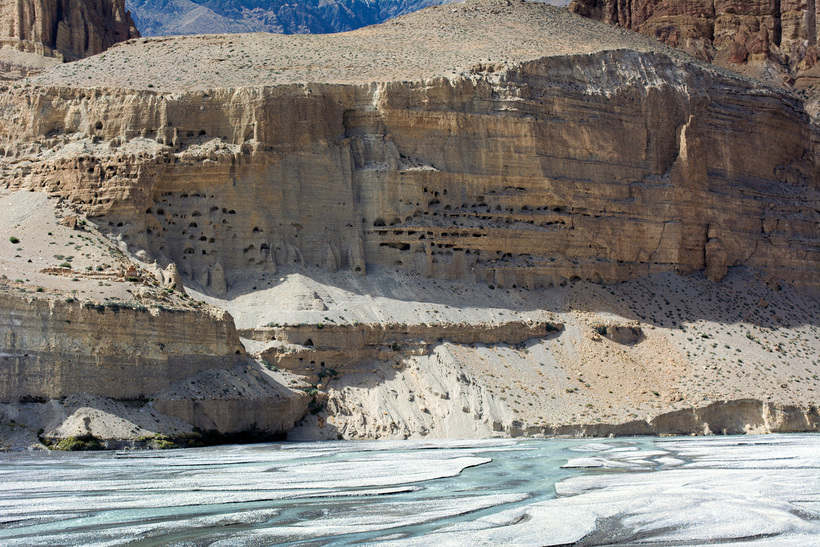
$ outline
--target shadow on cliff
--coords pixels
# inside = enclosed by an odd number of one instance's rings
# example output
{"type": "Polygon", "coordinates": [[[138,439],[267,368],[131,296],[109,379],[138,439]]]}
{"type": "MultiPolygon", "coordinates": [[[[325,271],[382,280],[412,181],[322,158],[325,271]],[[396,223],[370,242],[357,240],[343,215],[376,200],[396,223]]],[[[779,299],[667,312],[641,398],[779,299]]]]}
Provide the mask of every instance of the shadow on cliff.
{"type": "Polygon", "coordinates": [[[805,325],[820,326],[820,299],[747,267],[733,267],[721,282],[710,281],[700,271],[683,277],[669,271],[617,284],[603,285],[580,281],[569,282],[562,286],[532,290],[496,287],[486,284],[430,279],[376,266],[368,266],[368,276],[360,276],[348,271],[332,273],[319,268],[291,266],[267,277],[251,277],[236,279],[227,298],[214,303],[228,309],[238,320],[248,308],[267,306],[274,321],[279,321],[279,312],[305,314],[306,321],[336,315],[363,322],[490,321],[513,318],[514,314],[543,311],[559,313],[574,311],[604,314],[615,320],[636,321],[661,328],[678,329],[684,323],[703,321],[729,325],[743,323],[770,329],[793,328],[805,325]]]}
{"type": "Polygon", "coordinates": [[[709,281],[701,271],[684,276],[669,272],[650,276],[615,285],[592,285],[584,283],[574,285],[575,296],[572,300],[573,308],[580,311],[620,314],[625,318],[668,329],[678,329],[684,323],[704,321],[725,325],[747,324],[766,329],[795,328],[807,325],[820,327],[820,299],[750,268],[736,267],[730,269],[726,277],[719,282],[709,281]],[[579,291],[595,292],[604,298],[582,298],[579,291]]]}

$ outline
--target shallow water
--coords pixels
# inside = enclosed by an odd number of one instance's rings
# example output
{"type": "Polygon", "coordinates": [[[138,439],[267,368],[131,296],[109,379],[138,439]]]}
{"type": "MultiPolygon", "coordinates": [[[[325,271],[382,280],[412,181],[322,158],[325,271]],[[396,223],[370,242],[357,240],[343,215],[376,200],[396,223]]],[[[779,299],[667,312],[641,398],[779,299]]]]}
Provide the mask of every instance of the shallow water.
{"type": "Polygon", "coordinates": [[[329,545],[389,544],[394,545],[601,545],[690,545],[713,544],[750,545],[820,545],[820,435],[772,435],[706,438],[574,440],[497,440],[475,441],[285,443],[164,451],[0,455],[0,545],[329,545]]]}

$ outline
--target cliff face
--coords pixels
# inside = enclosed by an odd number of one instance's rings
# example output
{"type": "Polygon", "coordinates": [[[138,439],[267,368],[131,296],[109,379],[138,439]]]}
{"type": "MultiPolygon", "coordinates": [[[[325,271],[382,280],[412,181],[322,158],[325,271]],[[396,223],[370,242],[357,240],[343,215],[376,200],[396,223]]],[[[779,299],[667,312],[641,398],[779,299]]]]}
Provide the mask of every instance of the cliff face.
{"type": "Polygon", "coordinates": [[[49,56],[62,56],[67,62],[101,53],[116,43],[140,36],[130,15],[125,8],[125,0],[0,0],[0,38],[5,46],[49,56]]]}
{"type": "Polygon", "coordinates": [[[736,69],[748,63],[770,61],[786,70],[784,77],[787,83],[793,83],[798,76],[814,80],[813,75],[799,74],[814,67],[818,58],[817,40],[818,36],[817,19],[819,6],[812,0],[755,0],[751,1],[705,0],[670,1],[664,0],[572,0],[570,10],[583,16],[627,28],[658,39],[671,46],[679,48],[701,59],[726,67],[736,69]]]}
{"type": "Polygon", "coordinates": [[[818,206],[816,137],[798,100],[717,72],[655,53],[608,51],[584,56],[544,57],[505,69],[502,74],[481,70],[462,78],[356,85],[312,84],[165,93],[142,90],[97,91],[69,87],[41,86],[2,95],[6,179],[17,185],[39,186],[80,206],[135,252],[143,250],[162,264],[176,263],[183,276],[222,296],[237,275],[272,273],[282,264],[303,263],[365,272],[367,262],[440,278],[460,278],[509,287],[544,287],[575,278],[611,283],[662,271],[692,272],[703,268],[716,281],[733,265],[749,265],[806,288],[817,290],[818,206]],[[42,153],[32,162],[23,161],[33,141],[42,153]]]}
{"type": "Polygon", "coordinates": [[[5,403],[23,397],[55,398],[79,392],[115,398],[135,398],[152,394],[169,387],[174,383],[205,370],[231,368],[244,361],[244,352],[229,314],[220,311],[200,312],[97,305],[5,294],[0,296],[0,329],[3,352],[0,356],[0,396],[5,403]]]}
{"type": "MultiPolygon", "coordinates": [[[[335,437],[428,434],[540,434],[600,418],[623,424],[640,403],[643,417],[741,396],[761,401],[774,392],[814,429],[814,411],[802,411],[815,386],[816,301],[777,279],[817,293],[820,208],[816,130],[798,97],[708,65],[642,36],[615,30],[539,3],[477,0],[422,12],[352,33],[326,36],[245,35],[142,39],[6,87],[0,93],[0,172],[7,187],[42,191],[88,216],[119,250],[156,264],[178,284],[177,269],[189,294],[227,307],[239,319],[252,355],[303,376],[304,385],[281,370],[279,384],[308,388],[302,397],[244,387],[250,371],[226,385],[233,338],[209,322],[197,329],[143,312],[120,310],[116,330],[136,335],[132,354],[94,345],[111,385],[98,384],[106,396],[125,388],[108,369],[134,375],[134,355],[159,371],[183,369],[164,393],[155,394],[156,408],[204,427],[225,427],[238,414],[262,423],[261,403],[244,401],[242,393],[285,410],[284,424],[310,405],[315,428],[335,437]],[[187,349],[211,344],[214,363],[192,364],[187,349]],[[218,402],[203,415],[199,391],[218,402]],[[326,282],[296,282],[300,271],[326,282]],[[631,283],[634,307],[621,304],[631,283]],[[551,287],[559,289],[528,292],[499,289],[551,287]]],[[[18,309],[25,343],[8,340],[11,366],[29,366],[35,388],[74,364],[70,344],[89,337],[70,314],[96,333],[113,311],[74,307],[54,313],[12,299],[0,307],[18,309]],[[30,333],[59,333],[72,328],[71,340],[55,345],[30,333]]],[[[22,240],[1,250],[20,273],[48,259],[22,240]]],[[[54,226],[4,215],[8,236],[58,233],[54,226]]],[[[79,256],[69,272],[111,262],[79,256]]],[[[589,433],[656,431],[639,419],[637,430],[597,428],[589,433]]],[[[16,285],[50,281],[9,272],[16,285]]],[[[67,382],[94,369],[66,371],[67,382]]],[[[765,419],[740,430],[763,431],[765,419]]],[[[748,415],[774,412],[758,404],[748,415]]],[[[695,416],[687,427],[701,427],[705,419],[695,416]]]]}

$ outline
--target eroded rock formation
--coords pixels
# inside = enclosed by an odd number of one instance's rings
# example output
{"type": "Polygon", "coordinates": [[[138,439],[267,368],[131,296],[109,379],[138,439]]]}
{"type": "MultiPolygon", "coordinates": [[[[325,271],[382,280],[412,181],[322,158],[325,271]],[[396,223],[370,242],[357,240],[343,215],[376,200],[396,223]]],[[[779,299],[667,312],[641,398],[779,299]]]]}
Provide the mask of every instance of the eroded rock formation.
{"type": "Polygon", "coordinates": [[[0,358],[0,396],[5,403],[26,397],[55,398],[78,392],[116,398],[132,399],[153,394],[204,370],[232,368],[247,359],[230,315],[220,310],[187,311],[135,306],[105,305],[3,294],[0,298],[0,328],[3,352],[0,358]]]}
{"type": "MultiPolygon", "coordinates": [[[[158,281],[224,303],[282,281],[276,275],[303,264],[305,271],[401,271],[414,277],[473,282],[465,291],[572,286],[577,279],[611,284],[665,272],[703,273],[717,282],[734,266],[748,266],[776,286],[783,280],[807,291],[820,291],[817,269],[820,234],[816,131],[799,98],[699,62],[633,33],[623,33],[537,3],[478,0],[412,15],[387,24],[333,37],[215,36],[134,41],[68,67],[58,67],[0,92],[0,172],[7,187],[42,190],[82,211],[122,250],[155,264],[158,281]],[[122,69],[136,64],[141,68],[124,78],[122,69]]],[[[554,338],[526,321],[507,320],[512,330],[499,335],[499,314],[473,324],[429,320],[419,316],[395,329],[377,312],[372,325],[325,329],[323,313],[343,322],[339,308],[310,289],[300,312],[316,314],[310,327],[273,327],[264,340],[302,346],[297,356],[267,348],[259,356],[323,379],[321,365],[356,360],[357,370],[339,379],[338,392],[310,401],[351,419],[339,429],[349,436],[425,435],[461,405],[461,415],[446,427],[477,423],[488,434],[544,434],[580,423],[590,405],[613,394],[610,374],[639,389],[644,404],[682,402],[672,371],[683,376],[690,357],[671,342],[689,316],[675,315],[667,339],[646,327],[643,312],[625,322],[615,318],[571,324],[554,338]],[[501,403],[510,389],[540,405],[548,388],[554,405],[527,422],[501,403]],[[496,375],[514,356],[527,374],[514,386],[496,375]],[[601,394],[574,401],[573,413],[546,415],[569,407],[560,400],[581,387],[601,394]],[[570,368],[602,362],[610,351],[609,368],[571,377],[570,368]],[[382,409],[398,393],[396,417],[408,427],[393,427],[382,409]],[[415,402],[423,390],[436,403],[434,420],[415,402]],[[510,348],[533,336],[539,342],[530,347],[510,348]]],[[[229,390],[211,411],[184,395],[187,383],[158,403],[166,411],[202,426],[227,424],[235,413],[257,414],[229,390]]],[[[207,388],[225,382],[225,364],[193,371],[207,388]]],[[[396,289],[403,304],[428,298],[396,289]]],[[[704,407],[707,394],[698,392],[686,407],[704,407]]],[[[597,303],[573,303],[567,307],[598,311],[597,303]]],[[[278,395],[261,390],[257,397],[272,402],[278,395]]],[[[738,309],[726,321],[746,321],[738,309]]],[[[262,332],[254,322],[246,335],[262,332]]]]}
{"type": "Polygon", "coordinates": [[[434,341],[443,340],[463,344],[521,344],[528,340],[545,338],[562,330],[564,325],[559,324],[516,321],[496,325],[484,324],[430,324],[326,325],[321,323],[316,325],[298,325],[250,329],[239,332],[244,338],[264,342],[277,342],[259,353],[260,357],[276,366],[305,375],[323,374],[322,368],[343,372],[347,366],[373,359],[388,361],[401,354],[424,355],[429,354],[429,345],[434,341]]]}
{"type": "Polygon", "coordinates": [[[679,48],[701,59],[735,70],[742,70],[742,65],[768,62],[785,69],[783,76],[785,83],[794,83],[796,78],[803,87],[816,83],[817,75],[809,71],[818,61],[817,41],[818,37],[817,18],[819,6],[812,0],[763,0],[743,1],[721,0],[692,0],[678,1],[656,0],[572,0],[570,10],[583,16],[627,28],[655,38],[671,46],[679,48]]]}
{"type": "Polygon", "coordinates": [[[62,57],[68,62],[100,53],[116,43],[140,36],[130,15],[125,8],[125,0],[1,0],[0,5],[0,40],[2,46],[43,55],[62,57]]]}
{"type": "Polygon", "coordinates": [[[127,89],[109,91],[46,85],[4,93],[2,129],[7,178],[12,184],[39,187],[67,199],[101,220],[134,251],[144,251],[164,265],[174,262],[184,277],[222,295],[240,272],[275,272],[278,264],[303,263],[363,271],[369,262],[440,278],[464,278],[507,287],[541,287],[576,278],[611,283],[661,271],[692,272],[703,268],[717,281],[731,265],[752,266],[816,291],[818,182],[813,129],[800,100],[664,54],[619,50],[580,55],[546,56],[504,68],[501,73],[483,70],[461,77],[362,85],[304,84],[164,93],[127,89]],[[80,145],[79,154],[61,153],[80,145]]]}

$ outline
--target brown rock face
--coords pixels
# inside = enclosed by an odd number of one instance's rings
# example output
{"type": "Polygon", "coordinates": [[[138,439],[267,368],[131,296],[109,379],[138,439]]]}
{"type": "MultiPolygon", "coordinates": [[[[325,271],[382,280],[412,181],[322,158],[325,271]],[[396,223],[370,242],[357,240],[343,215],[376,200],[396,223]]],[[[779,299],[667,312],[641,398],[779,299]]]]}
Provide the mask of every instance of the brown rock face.
{"type": "Polygon", "coordinates": [[[116,43],[140,36],[129,13],[125,8],[125,0],[0,0],[0,39],[4,45],[23,51],[35,52],[41,55],[63,57],[67,62],[100,53],[116,43]]]}
{"type": "MultiPolygon", "coordinates": [[[[50,70],[26,89],[12,88],[1,96],[0,135],[7,183],[44,189],[76,203],[133,252],[143,251],[163,265],[175,263],[183,277],[221,296],[238,276],[272,274],[280,264],[303,263],[364,272],[366,262],[444,279],[463,279],[508,287],[542,287],[578,278],[599,282],[617,282],[663,271],[687,273],[703,269],[716,281],[733,265],[746,265],[812,290],[818,290],[818,216],[817,137],[800,100],[675,56],[667,47],[652,51],[642,37],[632,50],[623,35],[533,3],[472,2],[434,33],[456,28],[477,48],[490,38],[519,46],[530,36],[547,36],[548,43],[482,65],[469,50],[448,67],[469,67],[456,74],[431,73],[387,81],[377,68],[356,71],[360,83],[328,81],[278,82],[277,78],[298,78],[299,71],[264,72],[267,83],[159,91],[137,86],[89,90],[85,72],[104,75],[101,66],[146,54],[179,67],[190,44],[207,52],[219,37],[164,40],[116,47],[103,59],[80,61],[77,76],[50,70]],[[614,42],[580,55],[547,49],[575,36],[559,34],[572,23],[614,42]],[[504,30],[487,37],[487,16],[504,30]],[[496,11],[468,20],[486,4],[496,11]]],[[[372,44],[380,31],[391,39],[377,55],[427,42],[417,36],[431,27],[422,15],[366,30],[372,44]]],[[[293,38],[237,36],[230,47],[246,51],[271,51],[253,40],[288,41],[272,58],[239,64],[237,70],[250,66],[289,66],[275,55],[310,54],[293,38]]],[[[334,42],[333,56],[360,50],[361,37],[310,37],[334,42]]],[[[231,73],[230,66],[214,61],[193,72],[201,81],[231,73]]],[[[167,66],[141,78],[153,88],[173,85],[167,66]]],[[[403,71],[414,59],[397,54],[390,69],[403,71]]],[[[330,58],[322,62],[331,69],[344,63],[330,58]]]]}
{"type": "Polygon", "coordinates": [[[802,71],[814,65],[817,58],[817,3],[812,0],[572,0],[570,10],[583,16],[627,28],[658,39],[673,47],[677,47],[701,59],[731,68],[749,62],[769,60],[782,65],[789,71],[802,71]]]}

